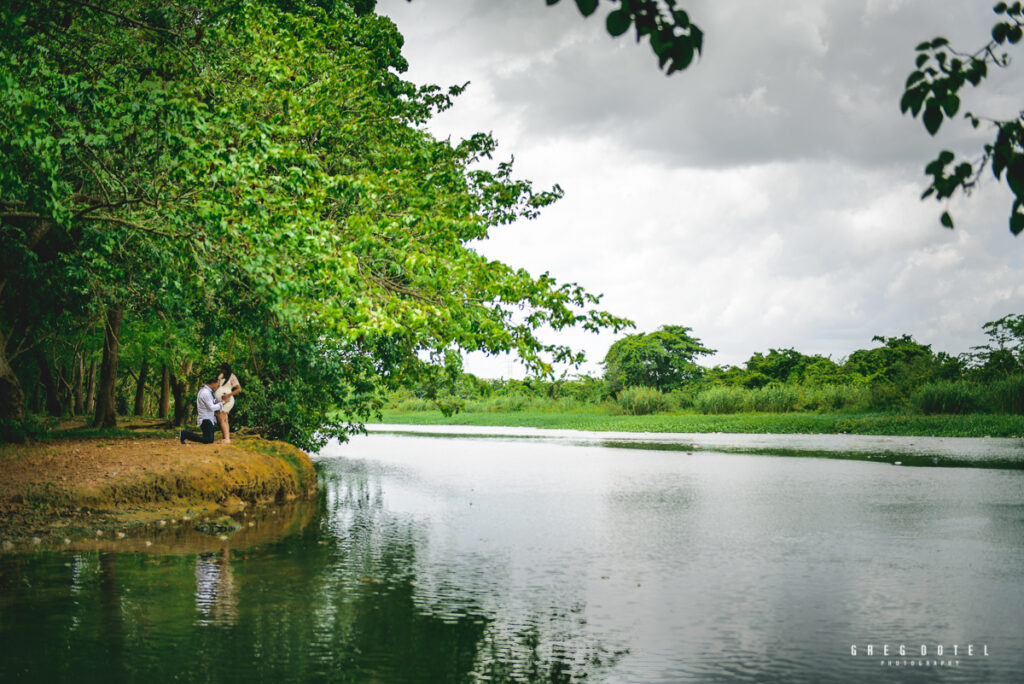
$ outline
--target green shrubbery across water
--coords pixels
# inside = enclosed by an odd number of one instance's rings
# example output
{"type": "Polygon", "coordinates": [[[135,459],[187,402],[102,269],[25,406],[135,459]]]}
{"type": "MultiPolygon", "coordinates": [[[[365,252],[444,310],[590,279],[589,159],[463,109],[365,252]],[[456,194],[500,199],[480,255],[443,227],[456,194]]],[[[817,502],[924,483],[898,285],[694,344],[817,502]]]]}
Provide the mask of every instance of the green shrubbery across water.
{"type": "Polygon", "coordinates": [[[1024,437],[1024,415],[952,415],[930,416],[907,414],[744,413],[711,415],[692,413],[668,413],[648,415],[629,415],[595,411],[585,412],[524,411],[513,413],[459,413],[446,417],[440,411],[412,412],[384,411],[383,423],[411,425],[463,425],[525,427],[598,431],[686,433],[722,432],[772,434],[842,434],[934,436],[951,437],[1024,437]]]}
{"type": "Polygon", "coordinates": [[[407,387],[390,394],[384,407],[387,422],[528,426],[603,430],[783,432],[990,436],[1024,436],[1024,316],[1011,315],[982,326],[991,343],[955,357],[932,349],[909,336],[873,338],[880,346],[853,352],[845,359],[806,355],[791,349],[772,349],[766,353],[756,353],[742,366],[700,367],[694,359],[712,352],[680,326],[664,326],[656,333],[631,335],[615,343],[606,357],[604,376],[486,380],[467,374],[448,376],[448,383],[407,387]]]}
{"type": "Polygon", "coordinates": [[[669,432],[830,433],[956,436],[1024,436],[1024,377],[1012,377],[987,382],[951,381],[926,383],[905,399],[888,387],[868,383],[812,385],[776,384],[753,388],[713,385],[692,393],[684,391],[663,392],[651,387],[626,387],[613,397],[592,391],[587,395],[574,390],[580,389],[543,381],[490,381],[491,396],[447,397],[445,404],[456,411],[444,416],[435,400],[413,396],[409,391],[391,396],[382,416],[386,423],[510,426],[594,430],[669,432]],[[550,396],[553,388],[566,392],[561,396],[550,396]]]}

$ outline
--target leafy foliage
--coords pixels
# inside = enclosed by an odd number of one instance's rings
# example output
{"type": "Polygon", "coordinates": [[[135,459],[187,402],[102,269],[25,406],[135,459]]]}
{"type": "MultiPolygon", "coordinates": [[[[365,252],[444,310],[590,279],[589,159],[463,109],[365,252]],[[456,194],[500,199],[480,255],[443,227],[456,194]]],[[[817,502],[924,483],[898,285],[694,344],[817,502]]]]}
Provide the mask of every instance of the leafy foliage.
{"type": "MultiPolygon", "coordinates": [[[[92,339],[107,308],[125,311],[126,359],[169,362],[193,394],[199,382],[191,369],[232,357],[236,349],[254,350],[241,372],[252,395],[239,400],[238,420],[306,445],[357,427],[377,406],[375,394],[405,376],[441,384],[459,370],[460,351],[515,352],[537,373],[549,373],[553,362],[579,362],[579,352],[538,339],[535,329],[624,327],[628,322],[595,308],[600,299],[581,288],[486,259],[469,245],[499,226],[530,218],[562,195],[559,187],[541,191],[514,176],[512,163],[494,159],[495,141],[482,133],[456,143],[436,140],[423,127],[434,113],[450,107],[460,88],[419,87],[402,80],[401,37],[390,20],[371,14],[366,3],[248,0],[231,4],[200,0],[186,5],[116,0],[100,6],[87,3],[13,3],[0,9],[4,32],[0,45],[0,227],[4,235],[6,283],[22,283],[37,295],[14,299],[18,287],[0,288],[0,349],[62,344],[78,349],[92,339]],[[340,409],[344,418],[335,423],[327,408],[340,409]],[[162,352],[153,340],[172,341],[162,352]]],[[[28,373],[21,359],[12,359],[18,377],[28,373]]]]}
{"type": "MultiPolygon", "coordinates": [[[[946,119],[952,120],[960,111],[962,90],[968,85],[977,86],[989,75],[989,66],[1006,67],[1011,63],[1008,54],[1002,51],[1003,47],[1019,43],[1024,35],[1024,7],[1021,2],[999,2],[993,10],[1001,18],[992,28],[990,41],[972,53],[960,52],[951,47],[948,40],[942,37],[920,43],[916,49],[915,69],[908,77],[900,104],[901,112],[920,117],[928,133],[935,136],[946,119]]],[[[1009,229],[1015,236],[1024,231],[1024,112],[1012,119],[998,120],[965,112],[964,117],[975,129],[985,122],[996,131],[994,142],[985,144],[980,159],[958,161],[952,151],[944,150],[924,170],[932,180],[921,199],[933,196],[938,200],[949,199],[959,190],[967,194],[979,183],[986,166],[998,181],[1005,180],[1014,196],[1009,218],[1009,229]]],[[[955,225],[948,211],[941,215],[941,225],[951,229],[955,225]]]]}
{"type": "MultiPolygon", "coordinates": [[[[652,50],[658,58],[659,68],[669,75],[677,71],[685,70],[703,50],[703,31],[690,21],[689,14],[677,6],[675,0],[610,0],[617,7],[607,14],[605,22],[608,33],[614,37],[622,36],[633,26],[637,43],[648,37],[652,50]]],[[[588,17],[595,13],[599,4],[598,0],[574,0],[582,15],[588,17]]],[[[546,0],[548,5],[558,4],[559,0],[546,0]]]]}
{"type": "Polygon", "coordinates": [[[652,387],[667,392],[699,377],[703,369],[694,362],[698,357],[713,354],[714,350],[704,347],[700,340],[689,335],[691,328],[675,325],[667,325],[652,333],[629,335],[611,345],[604,360],[605,376],[611,393],[616,394],[625,387],[634,386],[652,387]]]}

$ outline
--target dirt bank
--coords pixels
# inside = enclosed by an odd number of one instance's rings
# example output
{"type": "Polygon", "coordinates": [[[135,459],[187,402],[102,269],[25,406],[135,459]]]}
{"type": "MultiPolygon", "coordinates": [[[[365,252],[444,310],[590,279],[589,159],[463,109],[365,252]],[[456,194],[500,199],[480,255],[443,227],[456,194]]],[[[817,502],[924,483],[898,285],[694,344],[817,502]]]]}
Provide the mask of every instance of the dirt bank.
{"type": "Polygon", "coordinates": [[[99,531],[150,524],[162,520],[186,521],[224,511],[237,512],[253,507],[311,496],[316,490],[316,474],[307,454],[287,444],[254,438],[235,438],[230,445],[182,445],[166,433],[133,436],[95,437],[65,436],[28,445],[0,445],[0,543],[7,550],[27,544],[50,544],[92,535],[99,531]]]}

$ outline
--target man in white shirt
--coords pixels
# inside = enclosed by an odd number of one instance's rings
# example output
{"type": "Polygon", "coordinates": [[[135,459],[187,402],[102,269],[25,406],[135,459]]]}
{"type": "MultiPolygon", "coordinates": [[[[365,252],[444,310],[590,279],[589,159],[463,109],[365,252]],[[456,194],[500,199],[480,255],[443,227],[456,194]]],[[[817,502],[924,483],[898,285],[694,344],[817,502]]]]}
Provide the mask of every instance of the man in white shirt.
{"type": "Polygon", "coordinates": [[[215,412],[221,410],[222,404],[215,399],[214,390],[221,384],[218,376],[213,376],[200,389],[197,394],[197,423],[202,431],[201,435],[184,429],[179,432],[179,440],[183,445],[188,440],[208,444],[213,443],[214,439],[215,412]]]}

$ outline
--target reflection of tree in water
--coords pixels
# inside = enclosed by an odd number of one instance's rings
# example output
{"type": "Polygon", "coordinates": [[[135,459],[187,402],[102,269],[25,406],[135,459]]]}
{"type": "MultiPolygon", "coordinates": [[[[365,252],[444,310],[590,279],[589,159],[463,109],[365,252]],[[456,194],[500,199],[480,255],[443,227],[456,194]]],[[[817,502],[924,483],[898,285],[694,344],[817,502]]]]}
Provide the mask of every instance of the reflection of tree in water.
{"type": "Polygon", "coordinates": [[[545,616],[533,616],[519,629],[506,629],[494,624],[485,635],[479,647],[480,656],[473,673],[474,679],[494,682],[527,683],[547,682],[558,684],[588,681],[601,681],[601,672],[613,668],[629,649],[612,649],[604,645],[595,635],[589,634],[583,629],[586,621],[581,616],[584,607],[579,603],[566,612],[554,610],[545,616]]]}
{"type": "Polygon", "coordinates": [[[574,682],[600,680],[600,672],[610,670],[628,651],[611,649],[587,629],[582,602],[565,608],[517,605],[513,610],[530,615],[525,619],[512,618],[504,605],[491,611],[483,604],[502,600],[493,594],[492,580],[470,587],[458,569],[422,561],[431,543],[425,526],[411,517],[393,513],[386,507],[381,486],[358,465],[332,482],[332,492],[324,498],[324,515],[340,556],[341,576],[359,580],[351,635],[364,661],[380,681],[407,682],[574,682]]]}
{"type": "Polygon", "coordinates": [[[463,575],[448,572],[430,559],[430,536],[423,522],[388,509],[380,484],[358,472],[326,486],[312,523],[277,541],[211,555],[85,553],[72,558],[55,554],[0,559],[0,632],[0,680],[17,679],[20,673],[33,672],[33,681],[295,681],[423,683],[478,682],[488,675],[491,682],[569,682],[596,678],[622,654],[610,652],[580,624],[582,609],[559,611],[518,603],[513,611],[490,587],[507,588],[503,582],[467,585],[463,575]],[[526,621],[506,615],[541,616],[526,621]],[[441,594],[425,595],[436,587],[441,594]]]}
{"type": "Polygon", "coordinates": [[[235,589],[235,584],[231,566],[229,550],[225,548],[218,553],[203,553],[196,557],[196,590],[195,594],[196,606],[203,617],[198,620],[199,625],[235,625],[238,620],[238,599],[235,589]]]}

